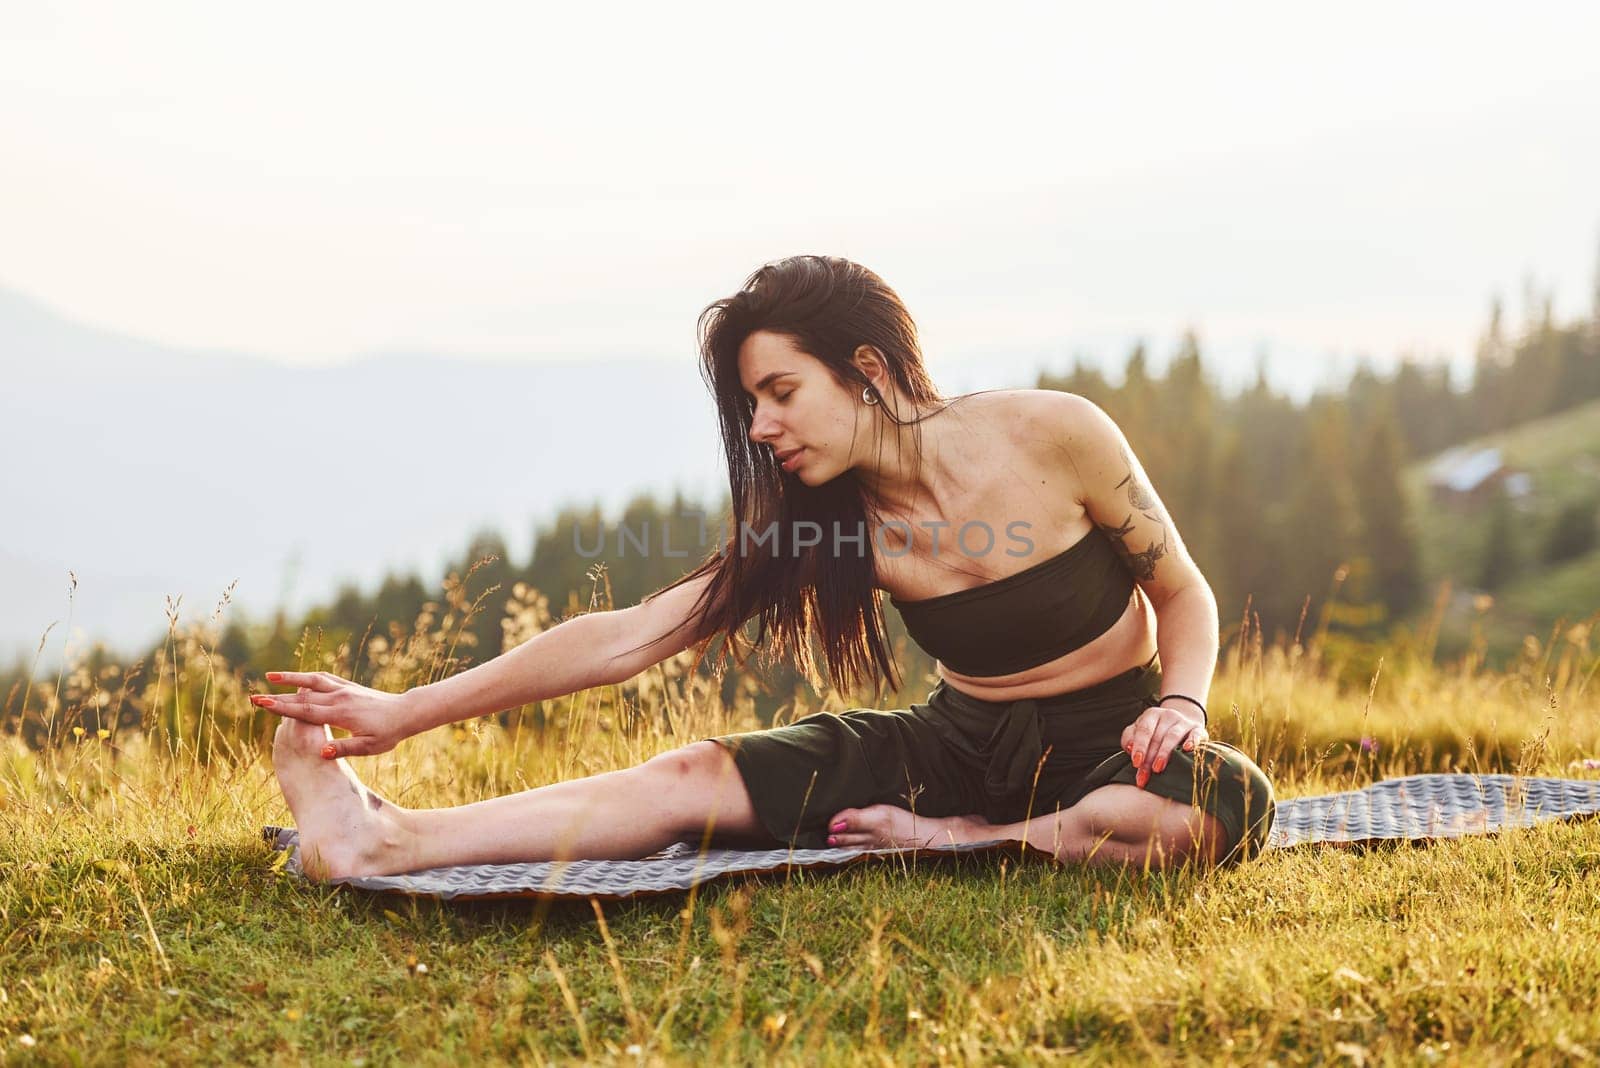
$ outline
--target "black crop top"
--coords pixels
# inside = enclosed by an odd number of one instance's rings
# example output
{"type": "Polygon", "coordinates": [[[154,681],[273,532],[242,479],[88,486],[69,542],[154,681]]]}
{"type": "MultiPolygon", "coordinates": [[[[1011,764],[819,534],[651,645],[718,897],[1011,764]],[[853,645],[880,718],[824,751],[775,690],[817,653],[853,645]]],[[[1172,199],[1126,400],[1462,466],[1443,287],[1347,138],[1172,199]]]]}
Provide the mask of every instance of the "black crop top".
{"type": "Polygon", "coordinates": [[[979,677],[1009,674],[1042,664],[1079,648],[1106,631],[1121,617],[1134,590],[1133,575],[1102,530],[1097,528],[1061,553],[1017,573],[976,587],[921,600],[901,601],[891,595],[891,603],[899,610],[911,637],[928,653],[959,674],[979,677]]]}

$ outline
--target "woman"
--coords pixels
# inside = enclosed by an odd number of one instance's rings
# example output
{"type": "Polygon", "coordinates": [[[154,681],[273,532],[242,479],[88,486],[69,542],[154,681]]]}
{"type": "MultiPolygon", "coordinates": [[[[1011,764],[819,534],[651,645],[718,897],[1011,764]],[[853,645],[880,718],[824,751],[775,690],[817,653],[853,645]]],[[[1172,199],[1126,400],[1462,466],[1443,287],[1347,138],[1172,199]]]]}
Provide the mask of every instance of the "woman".
{"type": "Polygon", "coordinates": [[[1272,785],[1245,753],[1208,737],[1203,710],[1218,648],[1216,601],[1117,426],[1090,400],[1053,390],[999,390],[942,399],[925,373],[914,323],[896,295],[875,273],[844,259],[800,255],[767,265],[700,316],[702,372],[717,402],[738,529],[692,573],[630,608],[577,616],[482,665],[400,695],[377,691],[326,673],[268,673],[298,693],[251,699],[283,716],[273,752],[279,779],[314,868],[333,878],[458,864],[640,856],[708,832],[747,844],[864,847],[1020,839],[1064,859],[1163,866],[1176,862],[1231,863],[1260,852],[1273,819],[1272,785]],[[845,687],[894,677],[878,590],[888,591],[914,639],[938,659],[939,684],[911,709],[811,715],[784,727],[699,741],[625,769],[449,809],[403,810],[361,785],[343,757],[375,754],[424,729],[630,678],[659,661],[724,635],[740,664],[739,628],[759,617],[758,646],[816,678],[809,640],[818,638],[830,675],[845,687]]]}

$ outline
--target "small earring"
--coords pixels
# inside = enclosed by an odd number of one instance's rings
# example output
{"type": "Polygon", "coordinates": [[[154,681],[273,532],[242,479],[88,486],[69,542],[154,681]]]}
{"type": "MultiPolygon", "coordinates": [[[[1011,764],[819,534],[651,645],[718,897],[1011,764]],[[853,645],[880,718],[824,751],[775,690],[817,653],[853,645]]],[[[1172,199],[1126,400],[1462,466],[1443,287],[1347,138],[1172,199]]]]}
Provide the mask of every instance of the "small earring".
{"type": "Polygon", "coordinates": [[[877,399],[872,395],[870,385],[863,388],[862,398],[864,403],[870,406],[878,403],[877,399]]]}

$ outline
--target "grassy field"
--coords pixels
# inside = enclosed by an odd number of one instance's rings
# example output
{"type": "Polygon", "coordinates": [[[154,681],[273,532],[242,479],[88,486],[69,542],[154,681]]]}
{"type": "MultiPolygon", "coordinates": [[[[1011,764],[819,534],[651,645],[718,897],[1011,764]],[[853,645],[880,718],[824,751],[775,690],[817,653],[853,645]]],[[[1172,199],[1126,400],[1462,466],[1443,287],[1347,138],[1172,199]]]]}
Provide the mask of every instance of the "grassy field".
{"type": "MultiPolygon", "coordinates": [[[[1600,401],[1596,401],[1472,441],[1472,447],[1500,447],[1506,465],[1532,475],[1534,491],[1515,505],[1517,551],[1521,569],[1519,575],[1494,595],[1496,610],[1481,622],[1485,642],[1496,657],[1517,647],[1531,631],[1543,642],[1558,621],[1573,622],[1600,607],[1600,549],[1552,568],[1538,560],[1538,553],[1558,513],[1568,504],[1600,500],[1600,401]]],[[[1447,580],[1457,592],[1467,591],[1479,575],[1488,528],[1488,510],[1441,507],[1431,500],[1425,481],[1429,457],[1409,466],[1402,478],[1411,516],[1415,517],[1424,587],[1437,590],[1447,580]]],[[[1477,619],[1465,595],[1442,620],[1441,649],[1461,649],[1477,619]]]]}
{"type": "MultiPolygon", "coordinates": [[[[841,873],[714,885],[699,892],[620,905],[499,903],[460,906],[317,887],[282,872],[257,835],[262,824],[287,821],[262,744],[272,724],[243,700],[260,683],[214,657],[206,634],[173,632],[142,729],[72,734],[60,749],[41,754],[0,736],[0,1059],[8,1063],[304,1062],[338,1064],[481,1061],[1029,1063],[1075,1053],[1114,1062],[1565,1063],[1600,1055],[1600,821],[1559,824],[1418,848],[1285,850],[1229,872],[1126,872],[1031,863],[954,867],[878,862],[841,873]]],[[[1226,648],[1211,701],[1214,734],[1254,754],[1286,798],[1414,772],[1462,769],[1592,778],[1582,761],[1600,757],[1600,661],[1586,628],[1575,628],[1498,673],[1475,662],[1434,663],[1427,640],[1388,650],[1367,684],[1340,691],[1320,645],[1267,649],[1249,635],[1226,648]]],[[[756,725],[743,699],[726,706],[679,658],[627,684],[552,703],[539,726],[530,717],[438,730],[357,765],[379,789],[406,806],[452,804],[624,764],[705,734],[756,725]]],[[[375,651],[361,680],[393,686],[422,677],[443,636],[436,632],[375,651]]],[[[29,699],[53,718],[104,696],[95,679],[45,680],[29,699]]],[[[349,650],[298,651],[296,666],[341,670],[349,650]]]]}

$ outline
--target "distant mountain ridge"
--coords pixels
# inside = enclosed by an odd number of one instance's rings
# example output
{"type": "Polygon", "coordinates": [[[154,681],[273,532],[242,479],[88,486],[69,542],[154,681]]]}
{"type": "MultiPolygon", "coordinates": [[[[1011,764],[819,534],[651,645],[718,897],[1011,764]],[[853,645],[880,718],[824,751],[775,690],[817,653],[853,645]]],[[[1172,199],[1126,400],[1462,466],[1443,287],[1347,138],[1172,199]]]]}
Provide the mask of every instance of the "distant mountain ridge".
{"type": "Polygon", "coordinates": [[[0,286],[0,362],[7,384],[57,380],[86,373],[117,378],[144,376],[213,375],[235,373],[248,368],[278,366],[265,358],[226,350],[190,349],[167,346],[109,330],[78,323],[18,291],[0,286]]]}
{"type": "Polygon", "coordinates": [[[712,497],[724,485],[719,442],[709,400],[695,367],[657,361],[476,363],[409,355],[377,355],[329,367],[295,367],[235,353],[174,350],[65,321],[31,300],[0,289],[0,494],[7,503],[0,562],[0,660],[33,655],[40,633],[56,619],[43,664],[59,658],[68,614],[68,570],[79,577],[72,626],[122,652],[145,648],[165,631],[165,595],[184,595],[182,619],[208,618],[228,583],[239,580],[233,603],[257,619],[280,603],[296,612],[332,594],[341,580],[371,585],[392,569],[412,569],[431,585],[444,561],[477,528],[498,529],[521,556],[530,551],[535,523],[549,521],[563,504],[599,504],[614,515],[635,494],[674,485],[690,496],[712,497]]]}

